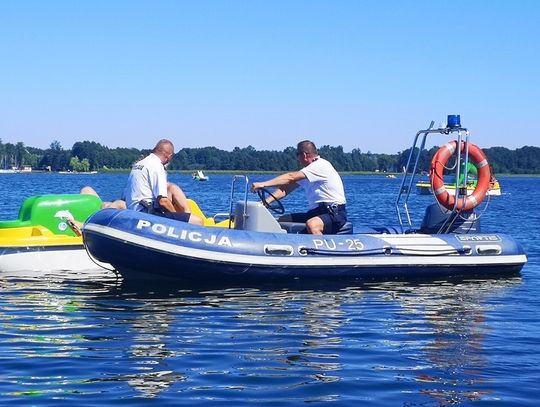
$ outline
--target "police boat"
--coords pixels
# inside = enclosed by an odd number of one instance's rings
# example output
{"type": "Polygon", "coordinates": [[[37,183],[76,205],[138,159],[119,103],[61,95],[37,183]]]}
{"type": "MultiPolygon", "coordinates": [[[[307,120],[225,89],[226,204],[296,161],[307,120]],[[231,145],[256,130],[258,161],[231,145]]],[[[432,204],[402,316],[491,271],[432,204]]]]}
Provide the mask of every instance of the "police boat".
{"type": "Polygon", "coordinates": [[[358,280],[421,279],[439,277],[455,277],[494,276],[519,273],[527,259],[521,245],[507,234],[480,231],[480,215],[474,211],[485,197],[490,177],[489,165],[481,149],[469,142],[469,130],[461,127],[459,116],[449,116],[448,125],[435,129],[432,122],[428,129],[419,131],[414,139],[396,202],[396,208],[399,225],[395,227],[354,229],[349,222],[336,234],[317,236],[303,233],[305,224],[278,222],[271,212],[284,213],[282,202],[265,203],[271,192],[263,189],[259,192],[260,201],[248,201],[249,180],[244,176],[234,176],[231,187],[231,198],[226,227],[196,226],[149,214],[127,210],[105,209],[92,215],[82,229],[85,244],[90,254],[101,262],[109,263],[126,279],[143,279],[155,281],[200,282],[302,280],[358,280]],[[427,137],[432,134],[457,135],[457,139],[444,144],[433,158],[430,176],[436,202],[428,206],[420,226],[413,227],[408,206],[409,195],[414,186],[420,153],[425,147],[427,137]],[[476,166],[478,175],[477,188],[467,195],[466,186],[458,185],[454,195],[445,190],[445,169],[451,167],[456,171],[455,180],[461,179],[459,172],[469,160],[476,166]],[[245,196],[239,201],[233,200],[236,181],[245,182],[245,196]]]}

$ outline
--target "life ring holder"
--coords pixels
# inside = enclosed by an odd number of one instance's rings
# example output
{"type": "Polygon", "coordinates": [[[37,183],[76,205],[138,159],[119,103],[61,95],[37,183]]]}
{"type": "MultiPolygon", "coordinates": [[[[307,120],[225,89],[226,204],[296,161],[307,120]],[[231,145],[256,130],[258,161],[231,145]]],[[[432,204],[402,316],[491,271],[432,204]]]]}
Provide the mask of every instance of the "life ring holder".
{"type": "Polygon", "coordinates": [[[455,153],[458,141],[454,140],[445,144],[437,151],[432,160],[430,171],[430,179],[433,192],[438,202],[444,207],[449,210],[468,211],[479,205],[485,198],[490,187],[491,175],[491,170],[484,152],[480,148],[474,144],[470,143],[461,142],[461,153],[465,150],[466,143],[468,146],[468,155],[477,169],[477,175],[478,179],[476,187],[470,196],[456,198],[457,190],[455,195],[450,194],[446,189],[444,183],[444,169],[450,157],[455,153]]]}

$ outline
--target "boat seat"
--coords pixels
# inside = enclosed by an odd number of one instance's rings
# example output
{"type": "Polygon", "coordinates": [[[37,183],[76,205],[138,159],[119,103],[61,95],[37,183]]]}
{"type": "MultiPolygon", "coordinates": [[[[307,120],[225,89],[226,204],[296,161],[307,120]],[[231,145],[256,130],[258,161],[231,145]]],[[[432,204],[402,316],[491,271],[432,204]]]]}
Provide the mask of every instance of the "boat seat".
{"type": "Polygon", "coordinates": [[[268,210],[261,202],[249,201],[248,202],[242,201],[238,201],[235,206],[234,221],[234,229],[263,232],[280,233],[287,233],[280,226],[280,225],[268,210]],[[244,207],[246,215],[244,218],[244,207]]]}
{"type": "MultiPolygon", "coordinates": [[[[278,222],[282,229],[288,233],[297,234],[301,234],[306,233],[306,228],[305,223],[297,222],[278,222]]],[[[336,234],[353,234],[353,224],[350,222],[346,222],[340,229],[336,234]]]]}
{"type": "Polygon", "coordinates": [[[426,208],[424,218],[420,227],[419,232],[428,234],[439,233],[439,231],[443,226],[448,225],[446,232],[456,234],[479,233],[481,232],[480,218],[473,210],[469,211],[463,211],[459,213],[455,213],[440,206],[436,203],[430,205],[426,208]]]}

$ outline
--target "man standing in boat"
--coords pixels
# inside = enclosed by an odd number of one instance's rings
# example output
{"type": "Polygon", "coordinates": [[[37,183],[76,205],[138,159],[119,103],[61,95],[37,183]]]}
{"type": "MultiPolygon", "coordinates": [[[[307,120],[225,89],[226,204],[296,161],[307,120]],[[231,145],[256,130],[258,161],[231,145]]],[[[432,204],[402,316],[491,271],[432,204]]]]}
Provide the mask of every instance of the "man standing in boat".
{"type": "MultiPolygon", "coordinates": [[[[187,208],[187,202],[183,205],[175,205],[173,201],[168,197],[168,190],[166,166],[170,163],[174,155],[174,147],[172,141],[165,139],[161,139],[156,145],[152,151],[148,156],[137,162],[132,166],[125,192],[127,208],[138,211],[147,212],[173,219],[194,224],[202,225],[203,222],[201,218],[186,211],[182,211],[181,208],[187,208]]],[[[181,196],[185,196],[182,191],[181,196]]]]}
{"type": "Polygon", "coordinates": [[[299,213],[287,214],[280,217],[279,221],[288,222],[305,222],[307,233],[316,234],[335,234],[347,222],[346,201],[342,179],[330,162],[322,158],[318,154],[315,144],[308,140],[297,143],[297,158],[302,168],[298,171],[285,173],[267,181],[253,183],[252,188],[253,192],[261,188],[278,187],[273,196],[279,200],[300,186],[305,190],[309,209],[306,213],[299,213]]]}

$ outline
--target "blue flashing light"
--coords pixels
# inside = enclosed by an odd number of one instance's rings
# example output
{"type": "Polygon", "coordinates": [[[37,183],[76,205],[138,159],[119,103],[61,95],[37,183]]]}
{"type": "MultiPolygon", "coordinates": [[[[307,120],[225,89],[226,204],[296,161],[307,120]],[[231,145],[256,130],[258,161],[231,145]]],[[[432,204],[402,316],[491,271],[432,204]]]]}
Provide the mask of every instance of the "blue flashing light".
{"type": "Polygon", "coordinates": [[[461,115],[448,115],[447,120],[447,127],[450,128],[457,128],[461,127],[460,116],[461,115]]]}

